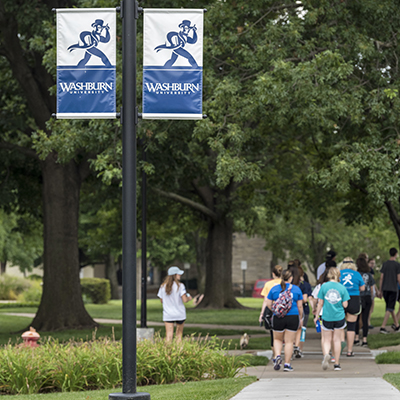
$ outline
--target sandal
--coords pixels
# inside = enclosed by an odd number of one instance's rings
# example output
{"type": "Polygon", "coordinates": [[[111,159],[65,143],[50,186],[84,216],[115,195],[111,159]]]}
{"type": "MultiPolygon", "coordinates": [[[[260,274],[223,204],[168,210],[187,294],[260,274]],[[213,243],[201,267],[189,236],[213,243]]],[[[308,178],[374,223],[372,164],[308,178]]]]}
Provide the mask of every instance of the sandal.
{"type": "Polygon", "coordinates": [[[354,353],[352,352],[347,352],[347,357],[354,357],[354,353]]]}

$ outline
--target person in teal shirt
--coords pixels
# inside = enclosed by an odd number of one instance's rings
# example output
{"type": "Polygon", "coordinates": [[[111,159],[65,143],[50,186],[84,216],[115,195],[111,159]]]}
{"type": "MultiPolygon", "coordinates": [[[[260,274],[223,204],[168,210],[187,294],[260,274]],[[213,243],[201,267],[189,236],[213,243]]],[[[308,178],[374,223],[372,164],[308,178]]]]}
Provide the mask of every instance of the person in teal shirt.
{"type": "Polygon", "coordinates": [[[328,282],[322,284],[321,288],[318,294],[318,306],[314,322],[316,325],[321,309],[323,310],[321,329],[322,339],[321,344],[324,357],[322,364],[323,371],[327,369],[329,364],[332,339],[333,339],[333,350],[335,361],[334,370],[341,370],[340,363],[341,344],[342,332],[346,326],[345,313],[345,309],[350,298],[349,293],[343,285],[339,283],[340,275],[340,271],[336,268],[331,268],[328,272],[327,276],[328,282]]]}
{"type": "Polygon", "coordinates": [[[365,284],[361,275],[357,270],[357,268],[352,258],[346,257],[342,262],[340,279],[340,283],[342,283],[349,293],[350,297],[346,310],[347,330],[347,357],[354,357],[353,348],[355,338],[356,324],[358,317],[361,313],[361,306],[360,291],[365,291],[365,284]]]}

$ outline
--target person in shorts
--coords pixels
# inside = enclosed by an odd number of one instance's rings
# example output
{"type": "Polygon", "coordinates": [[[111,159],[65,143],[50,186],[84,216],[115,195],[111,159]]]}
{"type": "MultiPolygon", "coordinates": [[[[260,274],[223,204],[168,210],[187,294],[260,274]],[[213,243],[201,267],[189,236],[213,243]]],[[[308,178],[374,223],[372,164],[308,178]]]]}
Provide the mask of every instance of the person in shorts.
{"type": "Polygon", "coordinates": [[[179,281],[184,271],[179,269],[177,266],[173,266],[168,269],[168,274],[160,287],[157,295],[160,299],[163,306],[163,320],[165,324],[166,336],[166,341],[170,343],[173,339],[174,327],[174,323],[176,323],[176,333],[175,335],[177,343],[181,341],[183,334],[183,329],[186,318],[186,309],[184,304],[192,299],[190,294],[186,292],[186,289],[184,284],[179,281]]]}
{"type": "Polygon", "coordinates": [[[283,340],[285,340],[285,356],[284,371],[289,372],[294,371],[290,363],[293,351],[293,344],[295,340],[297,330],[301,325],[303,309],[303,296],[300,288],[292,284],[293,276],[291,270],[285,270],[282,274],[281,284],[273,287],[269,292],[267,298],[267,307],[271,309],[273,304],[284,291],[290,290],[292,299],[291,307],[285,316],[279,317],[274,313],[272,317],[272,324],[274,339],[274,355],[275,353],[274,369],[279,370],[282,363],[282,359],[281,355],[283,344],[283,340]]]}
{"type": "Polygon", "coordinates": [[[400,264],[396,260],[398,256],[398,252],[396,248],[391,248],[389,252],[390,256],[389,260],[383,263],[381,270],[380,284],[381,296],[384,298],[386,306],[386,312],[379,332],[385,334],[390,333],[386,330],[386,326],[389,316],[391,315],[394,323],[392,327],[396,332],[400,330],[399,324],[394,310],[395,310],[396,301],[398,297],[398,288],[397,284],[400,283],[400,264]]]}
{"type": "Polygon", "coordinates": [[[350,297],[346,310],[347,330],[347,357],[354,357],[353,348],[356,331],[356,322],[361,312],[361,306],[360,291],[365,291],[365,284],[361,275],[357,270],[356,265],[351,257],[346,257],[342,262],[340,274],[340,282],[347,290],[350,297]]]}
{"type": "Polygon", "coordinates": [[[340,361],[342,332],[346,326],[345,312],[345,308],[347,308],[350,297],[345,287],[339,282],[340,276],[340,271],[336,268],[330,268],[327,274],[328,282],[322,284],[318,294],[319,299],[314,322],[316,325],[321,310],[323,311],[321,327],[323,359],[322,364],[323,371],[327,369],[331,358],[330,354],[332,339],[333,341],[333,352],[335,360],[334,370],[341,370],[340,361]]]}

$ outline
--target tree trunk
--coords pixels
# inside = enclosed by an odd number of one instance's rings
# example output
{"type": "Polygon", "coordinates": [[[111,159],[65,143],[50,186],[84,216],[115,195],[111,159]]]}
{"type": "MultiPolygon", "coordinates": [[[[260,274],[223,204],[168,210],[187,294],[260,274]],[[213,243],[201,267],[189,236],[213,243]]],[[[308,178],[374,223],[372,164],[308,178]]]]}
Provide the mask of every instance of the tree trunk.
{"type": "Polygon", "coordinates": [[[116,265],[114,257],[111,253],[106,256],[106,278],[110,281],[111,295],[111,299],[119,299],[119,294],[118,283],[116,265]]]}
{"type": "Polygon", "coordinates": [[[228,308],[243,308],[234,296],[232,282],[232,248],[233,220],[226,218],[222,218],[217,221],[210,220],[208,239],[207,237],[206,264],[206,286],[203,301],[199,304],[198,308],[213,308],[217,309],[228,308]]]}
{"type": "Polygon", "coordinates": [[[57,163],[57,154],[51,153],[42,164],[43,189],[44,259],[44,274],[42,299],[37,313],[32,323],[33,327],[40,331],[51,331],[67,329],[75,329],[92,328],[98,325],[90,316],[85,309],[82,299],[79,272],[78,228],[79,198],[81,182],[78,167],[73,160],[66,164],[57,163]]]}
{"type": "Polygon", "coordinates": [[[197,280],[198,292],[200,293],[204,293],[206,284],[205,282],[206,274],[206,263],[207,265],[206,256],[206,251],[207,239],[201,235],[199,231],[195,231],[193,234],[195,244],[196,258],[196,264],[197,276],[198,276],[197,280]]]}
{"type": "Polygon", "coordinates": [[[323,240],[318,240],[315,235],[320,235],[321,231],[321,227],[319,223],[311,219],[311,245],[313,261],[313,265],[310,269],[313,274],[317,279],[317,270],[319,265],[324,261],[325,257],[327,244],[328,242],[326,238],[323,240]]]}
{"type": "Polygon", "coordinates": [[[6,260],[5,262],[1,261],[0,264],[0,275],[5,274],[6,270],[6,260]]]}

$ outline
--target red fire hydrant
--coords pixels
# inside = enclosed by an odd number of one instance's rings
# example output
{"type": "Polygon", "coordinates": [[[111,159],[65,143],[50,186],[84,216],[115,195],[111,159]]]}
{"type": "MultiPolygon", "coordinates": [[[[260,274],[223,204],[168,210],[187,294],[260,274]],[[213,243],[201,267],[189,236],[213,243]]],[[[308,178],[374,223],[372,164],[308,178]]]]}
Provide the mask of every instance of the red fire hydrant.
{"type": "Polygon", "coordinates": [[[39,346],[37,343],[37,342],[40,337],[40,336],[33,327],[30,327],[30,330],[25,332],[22,334],[23,342],[25,346],[33,347],[37,347],[39,346]]]}

